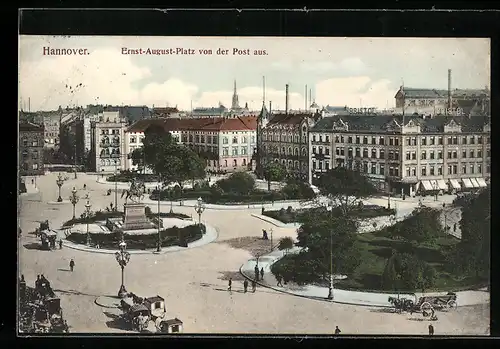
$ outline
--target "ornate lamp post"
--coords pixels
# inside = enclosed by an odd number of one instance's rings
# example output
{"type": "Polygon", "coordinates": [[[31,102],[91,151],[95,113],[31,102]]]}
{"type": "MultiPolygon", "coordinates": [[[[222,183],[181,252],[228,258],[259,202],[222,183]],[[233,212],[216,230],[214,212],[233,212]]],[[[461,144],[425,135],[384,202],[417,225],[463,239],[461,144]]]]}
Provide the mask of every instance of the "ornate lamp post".
{"type": "Polygon", "coordinates": [[[158,177],[158,184],[157,188],[158,198],[157,202],[158,210],[157,215],[159,216],[157,217],[158,223],[157,221],[158,233],[157,252],[161,252],[161,211],[160,207],[161,197],[161,177],[158,177]]]}
{"type": "Polygon", "coordinates": [[[195,206],[195,210],[198,214],[199,218],[199,222],[200,228],[201,230],[201,216],[204,211],[206,207],[201,197],[200,196],[197,200],[197,204],[195,206]]]}
{"type": "Polygon", "coordinates": [[[119,244],[119,252],[115,252],[115,257],[118,263],[121,268],[121,285],[118,293],[118,297],[123,298],[127,296],[127,292],[125,287],[124,284],[124,269],[125,267],[128,263],[130,259],[130,255],[131,254],[126,251],[126,245],[122,235],[122,240],[119,244]]]}
{"type": "Polygon", "coordinates": [[[74,186],[71,192],[70,201],[72,203],[73,207],[73,221],[75,218],[75,207],[79,200],[79,198],[77,194],[77,191],[75,187],[74,186]]]}
{"type": "Polygon", "coordinates": [[[56,182],[56,183],[58,187],[59,193],[58,197],[57,202],[61,202],[63,201],[61,195],[61,188],[64,183],[65,180],[64,179],[62,176],[62,174],[58,174],[58,176],[56,182]]]}
{"type": "Polygon", "coordinates": [[[273,230],[271,227],[270,232],[270,238],[271,252],[273,251],[273,230]]]}
{"type": "Polygon", "coordinates": [[[331,300],[333,299],[333,236],[331,231],[330,233],[330,269],[329,288],[328,299],[331,300]]]}
{"type": "Polygon", "coordinates": [[[85,212],[86,218],[87,224],[86,222],[87,228],[87,233],[86,231],[87,237],[87,245],[90,246],[91,239],[90,238],[89,227],[90,213],[91,205],[88,199],[85,205],[85,212]]]}

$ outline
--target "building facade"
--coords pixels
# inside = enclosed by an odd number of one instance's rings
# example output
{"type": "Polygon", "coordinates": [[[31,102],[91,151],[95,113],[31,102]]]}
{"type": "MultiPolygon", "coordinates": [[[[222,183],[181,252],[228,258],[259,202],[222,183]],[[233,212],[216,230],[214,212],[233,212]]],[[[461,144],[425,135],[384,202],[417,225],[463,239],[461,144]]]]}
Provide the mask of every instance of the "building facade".
{"type": "Polygon", "coordinates": [[[308,134],[311,127],[321,118],[320,114],[310,113],[284,113],[276,114],[268,112],[264,104],[259,116],[257,129],[258,139],[256,152],[257,172],[261,178],[267,163],[277,161],[285,166],[288,174],[288,176],[302,180],[307,181],[309,173],[309,151],[308,134]]]}
{"type": "MultiPolygon", "coordinates": [[[[190,147],[206,159],[207,170],[231,172],[241,170],[247,170],[251,168],[253,150],[256,145],[256,132],[257,118],[250,116],[230,118],[221,117],[217,118],[202,118],[188,119],[172,118],[145,120],[132,125],[126,130],[127,153],[131,154],[135,148],[141,147],[145,130],[151,125],[155,124],[160,125],[173,136],[179,144],[183,144],[190,147]]],[[[127,162],[127,169],[136,170],[137,166],[133,165],[129,155],[127,162]]]]}
{"type": "Polygon", "coordinates": [[[44,173],[43,151],[44,143],[44,126],[25,121],[20,121],[19,126],[19,176],[30,176],[43,175],[44,173]]]}
{"type": "Polygon", "coordinates": [[[60,115],[55,114],[50,116],[44,116],[44,122],[43,120],[44,130],[44,146],[47,148],[51,148],[58,147],[59,145],[60,121],[59,123],[60,115]]]}
{"type": "Polygon", "coordinates": [[[337,166],[345,166],[352,169],[359,169],[382,191],[413,196],[418,193],[449,192],[485,187],[491,176],[491,147],[489,118],[482,116],[466,116],[462,117],[444,116],[437,116],[430,118],[419,116],[405,117],[401,115],[352,115],[347,117],[342,116],[328,117],[321,120],[311,129],[309,146],[311,167],[310,176],[312,185],[321,173],[337,166]]]}
{"type": "Polygon", "coordinates": [[[97,172],[107,174],[126,169],[126,164],[127,156],[126,152],[125,133],[127,127],[127,123],[125,119],[121,117],[119,112],[103,112],[103,120],[95,123],[94,131],[95,135],[94,140],[95,158],[96,156],[95,164],[97,172]]]}

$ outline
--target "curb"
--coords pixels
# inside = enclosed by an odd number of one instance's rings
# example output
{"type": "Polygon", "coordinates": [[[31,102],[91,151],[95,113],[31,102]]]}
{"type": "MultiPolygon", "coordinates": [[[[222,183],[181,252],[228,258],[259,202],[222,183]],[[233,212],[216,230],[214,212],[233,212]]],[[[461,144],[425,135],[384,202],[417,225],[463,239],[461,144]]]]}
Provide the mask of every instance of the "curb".
{"type": "Polygon", "coordinates": [[[268,223],[280,228],[296,228],[300,227],[300,223],[284,223],[270,217],[264,216],[265,215],[253,214],[252,212],[251,216],[252,216],[268,223]]]}
{"type": "MultiPolygon", "coordinates": [[[[214,239],[208,242],[201,245],[195,246],[190,247],[189,244],[187,248],[178,246],[163,248],[161,252],[154,250],[126,250],[132,255],[161,255],[169,253],[180,252],[196,248],[202,247],[214,242],[218,239],[219,235],[219,230],[214,227],[210,227],[214,230],[215,234],[214,239]],[[171,250],[167,249],[171,248],[171,250]]],[[[63,242],[63,246],[76,250],[86,252],[92,253],[109,254],[115,254],[118,250],[101,249],[89,248],[83,245],[76,244],[64,239],[63,242]]],[[[197,241],[191,242],[193,243],[197,241]]]]}
{"type": "MultiPolygon", "coordinates": [[[[109,309],[118,309],[119,307],[118,305],[114,306],[110,306],[104,305],[97,301],[99,300],[99,299],[103,297],[104,296],[100,296],[98,297],[94,300],[94,302],[95,304],[101,307],[109,309]]],[[[109,297],[107,298],[112,298],[110,297],[109,297]]]]}

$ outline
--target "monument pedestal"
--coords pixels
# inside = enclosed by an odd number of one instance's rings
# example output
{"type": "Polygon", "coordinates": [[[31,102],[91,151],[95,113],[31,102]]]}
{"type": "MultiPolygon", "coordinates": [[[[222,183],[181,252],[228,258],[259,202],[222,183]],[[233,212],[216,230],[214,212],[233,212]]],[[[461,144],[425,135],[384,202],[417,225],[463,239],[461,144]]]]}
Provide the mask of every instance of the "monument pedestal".
{"type": "Polygon", "coordinates": [[[124,231],[129,230],[136,230],[149,229],[154,228],[154,224],[148,219],[145,213],[145,203],[126,203],[124,206],[124,219],[122,228],[124,231]]]}

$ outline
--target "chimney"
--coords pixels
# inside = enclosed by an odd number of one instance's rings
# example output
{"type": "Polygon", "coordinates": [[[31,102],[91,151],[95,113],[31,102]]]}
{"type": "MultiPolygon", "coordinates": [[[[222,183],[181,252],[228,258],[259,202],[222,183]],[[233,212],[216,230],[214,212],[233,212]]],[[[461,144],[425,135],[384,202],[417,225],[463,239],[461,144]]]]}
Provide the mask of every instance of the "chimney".
{"type": "Polygon", "coordinates": [[[308,104],[307,93],[308,89],[307,88],[307,83],[305,86],[305,111],[309,110],[308,109],[308,104]]]}
{"type": "Polygon", "coordinates": [[[452,106],[451,89],[451,69],[448,69],[448,108],[451,108],[452,106]]]}
{"type": "Polygon", "coordinates": [[[272,107],[272,101],[269,101],[269,113],[271,113],[272,107]]]}
{"type": "Polygon", "coordinates": [[[285,91],[286,95],[285,106],[285,114],[288,114],[289,102],[289,86],[290,85],[286,84],[286,88],[285,91]]]}

